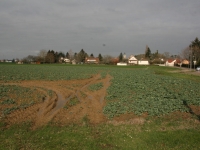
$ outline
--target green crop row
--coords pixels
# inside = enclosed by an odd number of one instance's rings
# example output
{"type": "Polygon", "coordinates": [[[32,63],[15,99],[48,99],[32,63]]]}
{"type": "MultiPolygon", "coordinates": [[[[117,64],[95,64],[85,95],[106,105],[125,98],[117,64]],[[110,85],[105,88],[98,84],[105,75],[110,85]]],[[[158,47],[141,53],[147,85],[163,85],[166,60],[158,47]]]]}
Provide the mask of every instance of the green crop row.
{"type": "Polygon", "coordinates": [[[21,66],[15,65],[0,65],[0,81],[8,82],[11,81],[31,80],[62,80],[81,79],[90,78],[92,74],[97,74],[98,68],[90,67],[82,67],[78,66],[74,67],[70,66],[60,66],[40,65],[19,65],[21,66]]]}
{"type": "Polygon", "coordinates": [[[100,90],[103,86],[103,83],[101,82],[99,83],[93,84],[88,87],[88,89],[92,91],[96,91],[100,90]]]}
{"type": "Polygon", "coordinates": [[[121,71],[117,70],[113,70],[110,72],[113,77],[111,86],[107,90],[108,93],[106,98],[108,103],[104,108],[104,113],[108,115],[109,117],[113,117],[117,115],[129,112],[133,112],[138,115],[140,115],[145,112],[152,116],[161,115],[176,111],[187,112],[189,111],[188,105],[200,105],[200,101],[199,82],[196,82],[189,80],[174,78],[169,76],[159,75],[154,74],[151,70],[139,69],[133,70],[125,70],[121,71]]]}
{"type": "MultiPolygon", "coordinates": [[[[109,73],[112,77],[111,84],[107,91],[107,97],[106,95],[107,104],[104,108],[103,111],[107,116],[112,117],[129,112],[132,112],[139,115],[145,112],[152,116],[157,115],[161,115],[176,111],[180,111],[185,112],[189,111],[188,106],[193,105],[200,105],[199,80],[190,80],[188,76],[185,78],[177,78],[170,76],[169,72],[165,77],[165,73],[168,69],[166,66],[163,70],[162,67],[139,67],[132,68],[114,67],[106,67],[75,66],[37,65],[29,66],[31,65],[19,65],[21,66],[13,65],[0,65],[0,81],[3,82],[11,81],[30,80],[59,80],[82,79],[89,78],[95,74],[100,73],[103,79],[109,73]],[[161,75],[155,73],[155,69],[163,71],[161,75]]],[[[0,86],[0,98],[1,102],[7,99],[14,99],[16,103],[16,98],[7,96],[7,92],[11,89],[0,86]]],[[[23,99],[28,99],[28,95],[23,93],[29,93],[29,89],[24,89],[24,92],[20,92],[21,90],[17,92],[21,97],[23,99]]],[[[91,85],[90,90],[97,90],[102,88],[102,83],[100,83],[95,85],[91,85]]],[[[51,96],[53,92],[48,91],[49,96],[51,96]]]]}

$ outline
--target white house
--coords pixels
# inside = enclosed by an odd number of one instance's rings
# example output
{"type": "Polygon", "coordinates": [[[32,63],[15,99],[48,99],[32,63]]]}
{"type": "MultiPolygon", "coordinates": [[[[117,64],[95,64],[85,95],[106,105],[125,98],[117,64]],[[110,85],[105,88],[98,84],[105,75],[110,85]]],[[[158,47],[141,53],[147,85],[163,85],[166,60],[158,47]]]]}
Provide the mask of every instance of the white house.
{"type": "Polygon", "coordinates": [[[140,59],[142,60],[138,60],[138,65],[149,65],[149,61],[144,59],[140,59]]]}
{"type": "Polygon", "coordinates": [[[12,63],[12,60],[5,60],[5,62],[12,63]]]}
{"type": "Polygon", "coordinates": [[[138,60],[133,56],[135,55],[131,55],[128,60],[128,63],[131,65],[138,64],[138,60]]]}
{"type": "Polygon", "coordinates": [[[66,58],[64,58],[64,62],[66,63],[70,63],[70,59],[66,58]]]}
{"type": "Polygon", "coordinates": [[[76,64],[76,60],[74,60],[76,59],[72,60],[72,64],[75,65],[76,64]]]}
{"type": "Polygon", "coordinates": [[[167,66],[174,66],[174,64],[176,60],[174,59],[168,59],[165,64],[167,66]]]}
{"type": "Polygon", "coordinates": [[[170,66],[181,65],[181,61],[178,59],[168,59],[165,64],[166,66],[170,66]]]}

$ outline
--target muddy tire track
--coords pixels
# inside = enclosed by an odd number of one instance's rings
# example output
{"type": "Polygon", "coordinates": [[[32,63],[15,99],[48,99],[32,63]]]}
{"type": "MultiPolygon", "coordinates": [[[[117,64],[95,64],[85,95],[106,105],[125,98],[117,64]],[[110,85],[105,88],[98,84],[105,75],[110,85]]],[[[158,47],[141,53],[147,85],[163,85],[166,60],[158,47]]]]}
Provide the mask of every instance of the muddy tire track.
{"type": "Polygon", "coordinates": [[[64,81],[24,81],[20,83],[8,83],[11,85],[17,85],[30,88],[33,87],[39,90],[45,89],[47,90],[51,90],[56,93],[53,97],[47,95],[45,100],[41,103],[36,104],[25,109],[17,110],[6,116],[5,121],[8,125],[8,126],[16,123],[20,123],[26,121],[31,121],[33,124],[32,128],[35,129],[46,124],[51,121],[61,124],[74,123],[80,122],[83,117],[87,116],[91,123],[99,123],[106,120],[106,119],[102,112],[103,106],[105,105],[104,98],[106,94],[106,89],[109,87],[111,78],[108,74],[105,79],[101,79],[101,76],[98,74],[89,79],[82,80],[64,81]],[[70,99],[75,97],[80,101],[76,106],[71,107],[67,110],[63,108],[70,99]],[[97,91],[92,92],[88,90],[88,86],[99,82],[103,82],[103,88],[97,91]],[[83,95],[84,92],[84,97],[83,95]]]}
{"type": "Polygon", "coordinates": [[[74,106],[67,109],[68,110],[62,109],[60,110],[58,115],[55,116],[53,120],[54,123],[62,125],[73,123],[83,123],[85,118],[86,119],[90,122],[90,123],[95,124],[101,123],[107,121],[107,119],[104,115],[102,110],[105,105],[106,102],[104,100],[105,97],[107,92],[106,91],[107,89],[110,85],[111,76],[107,75],[106,78],[102,79],[101,80],[99,75],[90,82],[84,86],[79,90],[75,94],[80,101],[80,103],[79,103],[74,106]],[[99,83],[102,82],[104,87],[97,91],[91,91],[87,88],[91,85],[97,83],[99,83]],[[84,95],[81,95],[81,93],[83,94],[84,92],[84,95]]]}

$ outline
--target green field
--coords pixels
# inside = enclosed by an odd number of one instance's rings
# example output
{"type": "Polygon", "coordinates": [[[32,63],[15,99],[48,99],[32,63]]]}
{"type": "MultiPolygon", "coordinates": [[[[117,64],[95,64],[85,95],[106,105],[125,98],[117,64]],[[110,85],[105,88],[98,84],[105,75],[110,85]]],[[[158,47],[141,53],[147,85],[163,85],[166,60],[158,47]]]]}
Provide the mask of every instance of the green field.
{"type": "MultiPolygon", "coordinates": [[[[199,122],[200,118],[200,76],[198,76],[176,72],[177,68],[153,66],[129,66],[125,67],[100,65],[19,65],[12,65],[0,64],[0,100],[1,112],[0,127],[1,131],[0,138],[0,149],[121,149],[200,149],[200,135],[198,134],[200,130],[199,122]],[[50,121],[47,125],[35,130],[30,129],[31,121],[13,125],[7,129],[4,119],[6,115],[11,113],[18,109],[25,108],[41,102],[45,97],[45,92],[51,97],[54,93],[45,89],[38,90],[31,88],[9,85],[9,83],[19,83],[23,81],[34,80],[50,81],[71,80],[79,80],[91,78],[94,74],[100,74],[102,79],[109,75],[112,77],[111,84],[107,90],[106,100],[106,104],[102,111],[107,118],[112,122],[114,118],[118,117],[125,114],[133,114],[140,118],[144,115],[146,115],[144,123],[140,124],[130,124],[128,120],[123,123],[115,124],[103,123],[96,125],[92,125],[87,118],[83,118],[84,125],[72,124],[61,127],[50,121]],[[35,96],[28,96],[30,93],[36,93],[35,96]],[[194,112],[191,106],[196,108],[194,112]],[[18,102],[20,99],[22,102],[18,102]]],[[[102,88],[102,82],[89,86],[89,91],[96,91],[102,88]]]]}

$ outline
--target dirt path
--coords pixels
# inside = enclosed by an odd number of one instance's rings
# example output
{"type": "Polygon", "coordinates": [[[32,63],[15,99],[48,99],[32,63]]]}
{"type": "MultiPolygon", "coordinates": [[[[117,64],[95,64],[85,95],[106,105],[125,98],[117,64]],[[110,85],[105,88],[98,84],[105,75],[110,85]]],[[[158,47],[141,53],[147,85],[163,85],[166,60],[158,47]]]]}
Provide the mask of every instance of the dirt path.
{"type": "Polygon", "coordinates": [[[81,123],[87,120],[88,121],[94,124],[102,122],[106,120],[106,118],[103,114],[102,110],[105,104],[104,99],[106,95],[106,90],[110,85],[111,76],[107,75],[103,80],[99,74],[89,79],[82,80],[60,81],[23,81],[20,83],[9,83],[9,84],[22,86],[25,87],[33,87],[40,90],[52,90],[55,94],[51,97],[47,96],[45,101],[42,103],[36,104],[26,109],[22,109],[15,111],[6,117],[6,121],[8,125],[9,125],[26,121],[30,121],[33,122],[33,129],[37,128],[46,124],[51,121],[57,124],[64,125],[70,123],[81,123]],[[103,87],[97,91],[90,91],[88,88],[91,84],[102,83],[103,87]],[[71,99],[77,99],[77,102],[66,109],[65,106],[69,106],[71,99]]]}
{"type": "Polygon", "coordinates": [[[200,76],[200,71],[196,71],[193,67],[192,69],[188,68],[180,67],[175,67],[181,69],[177,71],[173,71],[171,72],[176,72],[188,74],[200,76]]]}

